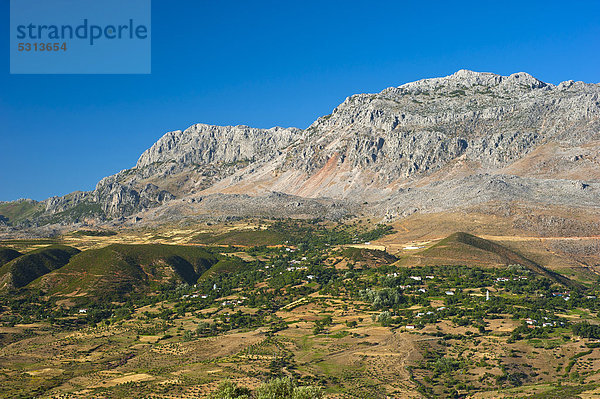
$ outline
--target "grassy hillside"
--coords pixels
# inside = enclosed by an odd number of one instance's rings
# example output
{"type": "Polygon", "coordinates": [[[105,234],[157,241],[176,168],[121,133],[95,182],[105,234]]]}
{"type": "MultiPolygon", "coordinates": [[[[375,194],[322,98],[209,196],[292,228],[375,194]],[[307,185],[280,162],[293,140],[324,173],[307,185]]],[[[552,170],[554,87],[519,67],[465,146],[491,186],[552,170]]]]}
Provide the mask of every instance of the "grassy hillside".
{"type": "Polygon", "coordinates": [[[182,283],[195,284],[199,277],[213,267],[227,268],[223,262],[236,262],[222,256],[199,247],[155,244],[139,244],[135,245],[113,244],[100,249],[87,250],[72,258],[66,266],[35,281],[31,286],[42,288],[52,294],[64,295],[119,298],[132,292],[142,292],[157,288],[164,284],[182,283]]]}
{"type": "Polygon", "coordinates": [[[37,278],[60,268],[67,264],[72,256],[76,255],[80,251],[74,248],[62,245],[51,245],[51,246],[36,250],[18,257],[3,265],[0,269],[0,289],[13,288],[20,288],[25,286],[37,278]]]}
{"type": "Polygon", "coordinates": [[[463,232],[458,232],[452,234],[431,247],[415,254],[404,256],[398,262],[398,266],[411,266],[415,265],[424,266],[455,265],[464,265],[484,267],[494,267],[515,264],[523,266],[532,271],[550,278],[562,284],[569,286],[577,285],[573,281],[530,260],[518,253],[497,243],[463,232]]]}
{"type": "Polygon", "coordinates": [[[248,230],[244,231],[232,231],[216,235],[211,233],[202,233],[195,236],[193,241],[207,244],[226,245],[260,246],[265,245],[277,245],[282,244],[287,240],[286,235],[279,231],[265,230],[248,230]]]}
{"type": "Polygon", "coordinates": [[[41,217],[39,220],[46,224],[58,223],[66,221],[71,222],[76,222],[85,217],[97,217],[105,215],[101,205],[97,203],[89,202],[83,202],[63,211],[41,217]]]}
{"type": "Polygon", "coordinates": [[[233,258],[221,259],[213,266],[201,275],[199,280],[204,280],[215,276],[219,274],[226,273],[231,273],[239,271],[244,264],[239,258],[233,258]]]}
{"type": "Polygon", "coordinates": [[[204,232],[196,235],[192,238],[192,242],[208,244],[249,246],[288,245],[306,245],[316,247],[321,247],[325,245],[340,245],[372,241],[394,232],[391,226],[386,225],[341,227],[332,227],[314,220],[308,221],[293,220],[295,221],[286,220],[273,222],[265,229],[257,229],[235,230],[219,233],[204,232]]]}
{"type": "Polygon", "coordinates": [[[394,263],[392,262],[398,261],[396,257],[384,251],[362,248],[347,247],[342,252],[342,256],[353,262],[372,267],[381,266],[379,265],[394,263]]]}
{"type": "Polygon", "coordinates": [[[23,254],[13,249],[0,247],[0,267],[14,259],[22,255],[23,254]]]}
{"type": "Polygon", "coordinates": [[[0,203],[0,219],[4,219],[8,221],[8,223],[13,225],[15,224],[31,218],[39,214],[43,211],[43,206],[34,201],[24,200],[4,203],[0,203]]]}

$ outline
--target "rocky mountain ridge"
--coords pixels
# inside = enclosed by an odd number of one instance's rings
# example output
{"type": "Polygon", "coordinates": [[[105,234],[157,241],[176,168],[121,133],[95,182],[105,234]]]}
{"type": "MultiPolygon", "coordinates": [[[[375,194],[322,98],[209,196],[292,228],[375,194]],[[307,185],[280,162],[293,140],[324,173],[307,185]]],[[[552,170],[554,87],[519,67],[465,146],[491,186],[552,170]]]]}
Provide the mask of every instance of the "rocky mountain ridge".
{"type": "Polygon", "coordinates": [[[329,114],[318,119],[305,130],[290,128],[257,129],[244,126],[216,126],[197,124],[185,130],[167,133],[141,155],[135,167],[105,178],[90,192],[78,192],[35,203],[36,211],[20,223],[38,225],[49,223],[117,219],[136,214],[155,220],[167,215],[172,219],[196,215],[252,215],[261,209],[255,204],[273,199],[273,193],[282,193],[273,204],[281,207],[264,206],[274,212],[281,208],[283,216],[303,215],[340,217],[358,210],[392,219],[414,212],[465,206],[500,198],[504,201],[539,201],[555,204],[569,203],[586,207],[597,205],[600,137],[600,85],[569,81],[557,85],[547,84],[523,72],[507,76],[461,70],[447,77],[422,80],[387,89],[375,94],[358,94],[349,97],[329,114]]]}

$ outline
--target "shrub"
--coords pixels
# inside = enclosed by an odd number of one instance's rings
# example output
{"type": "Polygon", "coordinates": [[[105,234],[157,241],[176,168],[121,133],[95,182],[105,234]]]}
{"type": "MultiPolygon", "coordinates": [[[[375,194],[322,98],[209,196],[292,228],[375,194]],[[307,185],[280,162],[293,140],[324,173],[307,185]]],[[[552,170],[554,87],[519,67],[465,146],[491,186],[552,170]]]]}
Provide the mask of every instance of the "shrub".
{"type": "Polygon", "coordinates": [[[311,386],[304,386],[298,387],[294,381],[294,380],[288,377],[282,378],[275,378],[263,384],[257,389],[253,398],[258,399],[319,399],[323,397],[322,391],[320,388],[311,386]]]}
{"type": "Polygon", "coordinates": [[[209,399],[250,399],[250,389],[243,387],[239,387],[234,383],[229,380],[224,380],[219,386],[216,392],[213,392],[209,397],[209,399]]]}
{"type": "Polygon", "coordinates": [[[600,325],[593,325],[588,322],[577,323],[572,325],[573,333],[581,337],[587,338],[600,339],[600,325]]]}

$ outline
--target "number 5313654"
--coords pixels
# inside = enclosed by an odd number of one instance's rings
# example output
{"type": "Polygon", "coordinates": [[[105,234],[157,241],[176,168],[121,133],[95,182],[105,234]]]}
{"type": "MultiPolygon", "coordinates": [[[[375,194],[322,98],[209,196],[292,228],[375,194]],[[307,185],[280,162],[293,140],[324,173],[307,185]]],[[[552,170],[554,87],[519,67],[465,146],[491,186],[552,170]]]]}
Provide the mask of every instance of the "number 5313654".
{"type": "Polygon", "coordinates": [[[27,52],[32,51],[45,51],[49,52],[54,51],[66,51],[67,49],[66,42],[58,43],[59,42],[49,43],[51,42],[45,43],[34,43],[24,42],[22,43],[18,43],[18,51],[23,52],[23,51],[27,52]]]}

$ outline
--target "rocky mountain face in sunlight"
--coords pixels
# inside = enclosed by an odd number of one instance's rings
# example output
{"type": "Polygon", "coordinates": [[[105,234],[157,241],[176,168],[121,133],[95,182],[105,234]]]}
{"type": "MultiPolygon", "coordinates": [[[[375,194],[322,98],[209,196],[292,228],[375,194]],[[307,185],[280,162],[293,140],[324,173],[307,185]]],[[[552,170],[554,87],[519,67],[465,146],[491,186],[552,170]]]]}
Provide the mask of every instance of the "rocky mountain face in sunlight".
{"type": "Polygon", "coordinates": [[[507,76],[461,70],[447,77],[422,80],[387,89],[375,94],[358,94],[349,97],[330,114],[320,118],[305,130],[290,128],[257,129],[244,126],[214,126],[199,124],[182,131],[169,132],[142,154],[134,167],[105,178],[90,192],[78,192],[32,204],[27,218],[9,217],[2,211],[8,203],[0,204],[3,223],[14,226],[111,220],[116,221],[140,220],[155,221],[188,217],[276,216],[333,217],[362,213],[392,220],[417,212],[428,212],[469,207],[493,201],[505,203],[522,202],[542,205],[597,207],[600,190],[600,85],[569,81],[557,85],[547,84],[523,72],[507,76]]]}

